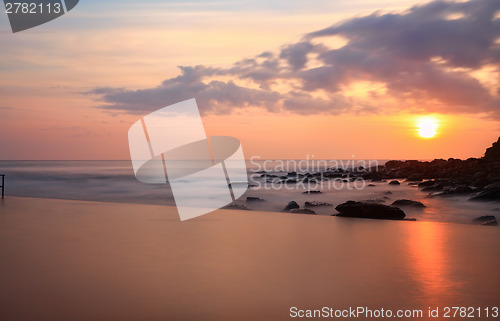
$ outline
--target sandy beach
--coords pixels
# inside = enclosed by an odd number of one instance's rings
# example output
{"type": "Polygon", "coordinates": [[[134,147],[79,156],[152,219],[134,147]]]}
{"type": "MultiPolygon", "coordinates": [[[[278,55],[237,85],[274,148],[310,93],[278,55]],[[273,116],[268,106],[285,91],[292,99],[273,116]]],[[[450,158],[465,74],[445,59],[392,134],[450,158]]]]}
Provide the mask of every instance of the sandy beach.
{"type": "Polygon", "coordinates": [[[423,309],[425,321],[428,308],[455,306],[480,307],[497,306],[500,298],[500,269],[499,228],[445,223],[367,220],[335,217],[249,211],[222,210],[188,221],[180,222],[175,207],[8,197],[0,202],[0,320],[290,320],[290,307],[302,309],[365,307],[376,309],[423,309]]]}

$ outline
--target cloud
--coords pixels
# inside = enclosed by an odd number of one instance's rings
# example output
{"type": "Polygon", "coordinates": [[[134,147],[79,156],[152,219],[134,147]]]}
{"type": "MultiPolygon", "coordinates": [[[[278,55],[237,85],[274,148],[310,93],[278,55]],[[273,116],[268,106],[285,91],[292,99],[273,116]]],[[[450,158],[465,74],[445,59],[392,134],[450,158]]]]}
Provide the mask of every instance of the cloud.
{"type": "Polygon", "coordinates": [[[471,0],[467,2],[437,1],[413,7],[402,13],[377,13],[340,22],[324,29],[311,32],[298,42],[282,46],[278,53],[267,51],[256,56],[238,61],[228,68],[218,68],[207,66],[180,66],[180,75],[166,80],[155,88],[136,90],[121,88],[95,88],[88,93],[95,95],[101,102],[100,108],[119,110],[131,113],[145,113],[185,99],[196,97],[203,113],[229,113],[235,109],[253,106],[260,107],[272,112],[289,112],[299,114],[334,114],[354,112],[378,113],[399,111],[403,109],[431,112],[456,113],[471,113],[486,112],[500,119],[500,85],[490,88],[473,74],[487,66],[493,66],[498,78],[500,73],[500,19],[494,15],[500,10],[500,0],[471,0]],[[369,89],[354,95],[349,91],[359,83],[376,84],[380,89],[369,89]],[[332,37],[340,37],[346,40],[346,45],[333,49],[327,46],[327,40],[332,37]]]}

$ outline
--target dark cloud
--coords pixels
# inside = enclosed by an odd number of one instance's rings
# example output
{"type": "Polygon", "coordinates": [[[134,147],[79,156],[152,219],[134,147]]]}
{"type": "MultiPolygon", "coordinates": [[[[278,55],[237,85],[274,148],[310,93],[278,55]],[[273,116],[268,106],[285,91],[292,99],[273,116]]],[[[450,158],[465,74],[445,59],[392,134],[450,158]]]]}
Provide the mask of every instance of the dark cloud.
{"type": "Polygon", "coordinates": [[[471,0],[467,2],[434,1],[427,4],[413,7],[406,12],[385,14],[375,13],[368,16],[351,19],[308,34],[299,42],[283,46],[278,54],[267,51],[256,56],[238,61],[228,68],[214,68],[206,66],[181,66],[179,76],[166,80],[156,88],[137,90],[130,90],[122,88],[95,88],[90,93],[98,96],[103,103],[100,108],[120,110],[132,113],[143,113],[183,100],[196,97],[203,113],[230,113],[232,109],[252,106],[261,107],[274,112],[287,111],[299,114],[362,112],[389,112],[394,109],[404,109],[407,104],[419,105],[431,112],[463,112],[468,113],[487,112],[498,118],[500,114],[498,110],[500,90],[495,95],[471,74],[485,66],[494,66],[500,70],[500,19],[494,16],[500,11],[500,0],[471,0]],[[369,99],[365,101],[345,95],[345,89],[360,81],[383,84],[386,95],[399,101],[398,106],[383,106],[375,100],[381,95],[370,91],[369,99]],[[322,40],[334,36],[343,37],[347,44],[335,50],[322,44],[322,40]]]}

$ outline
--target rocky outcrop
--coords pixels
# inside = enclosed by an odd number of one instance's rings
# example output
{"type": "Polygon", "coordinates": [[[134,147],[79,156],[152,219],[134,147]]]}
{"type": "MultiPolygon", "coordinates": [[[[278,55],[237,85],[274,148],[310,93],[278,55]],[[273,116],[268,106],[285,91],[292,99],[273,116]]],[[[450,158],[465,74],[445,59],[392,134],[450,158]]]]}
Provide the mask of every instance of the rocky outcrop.
{"type": "Polygon", "coordinates": [[[469,200],[474,201],[500,201],[500,181],[499,183],[495,183],[487,186],[480,192],[474,196],[469,199],[469,200]]]}
{"type": "Polygon", "coordinates": [[[424,208],[425,206],[424,204],[418,201],[411,200],[407,199],[400,199],[395,201],[391,204],[392,206],[403,207],[424,208]]]}
{"type": "Polygon", "coordinates": [[[288,212],[296,214],[303,214],[316,215],[316,214],[313,210],[309,209],[292,209],[288,212]]]}
{"type": "MultiPolygon", "coordinates": [[[[467,186],[471,189],[471,193],[476,189],[481,189],[488,185],[496,182],[500,182],[500,137],[499,140],[486,150],[483,158],[471,158],[464,160],[451,158],[447,159],[436,159],[432,161],[424,161],[408,160],[406,161],[394,160],[386,162],[385,164],[364,174],[362,178],[378,181],[385,179],[400,179],[405,178],[409,181],[415,181],[428,180],[420,183],[419,187],[424,188],[439,184],[443,185],[443,192],[449,187],[461,186],[467,186]]],[[[465,194],[467,190],[463,189],[460,193],[465,194]]],[[[450,193],[442,193],[441,195],[450,195],[450,193]]]]}
{"type": "Polygon", "coordinates": [[[341,204],[336,207],[336,210],[340,213],[335,216],[348,217],[354,217],[363,218],[378,219],[397,220],[401,220],[405,218],[405,214],[400,208],[381,204],[368,203],[362,202],[351,201],[347,201],[346,203],[341,204]]]}
{"type": "Polygon", "coordinates": [[[483,216],[473,219],[473,222],[484,226],[497,226],[498,224],[495,216],[483,216]]]}
{"type": "Polygon", "coordinates": [[[294,201],[290,201],[285,207],[283,210],[283,211],[288,212],[293,209],[297,209],[300,208],[300,207],[297,202],[294,201]]]}
{"type": "Polygon", "coordinates": [[[491,160],[500,160],[500,136],[498,140],[498,141],[492,144],[492,146],[486,149],[484,156],[484,159],[491,160]]]}

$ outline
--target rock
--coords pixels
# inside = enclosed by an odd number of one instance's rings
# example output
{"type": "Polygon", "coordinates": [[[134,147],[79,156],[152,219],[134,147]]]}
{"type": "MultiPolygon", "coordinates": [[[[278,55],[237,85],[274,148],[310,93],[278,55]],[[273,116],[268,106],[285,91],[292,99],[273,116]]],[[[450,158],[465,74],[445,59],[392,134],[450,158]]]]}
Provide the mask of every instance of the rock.
{"type": "Polygon", "coordinates": [[[251,210],[246,205],[240,204],[231,204],[224,206],[223,209],[227,209],[244,210],[251,210]]]}
{"type": "Polygon", "coordinates": [[[317,201],[310,201],[312,202],[306,201],[304,206],[306,207],[310,207],[325,206],[334,206],[330,203],[317,201]]]}
{"type": "Polygon", "coordinates": [[[395,169],[403,166],[403,161],[395,160],[390,160],[392,161],[388,161],[385,163],[385,167],[388,169],[395,169]]]}
{"type": "Polygon", "coordinates": [[[429,181],[425,181],[418,184],[418,187],[430,187],[435,185],[438,183],[434,180],[427,180],[429,181]]]}
{"type": "Polygon", "coordinates": [[[500,183],[496,183],[488,185],[483,189],[484,190],[469,199],[471,201],[500,201],[500,183]]]}
{"type": "Polygon", "coordinates": [[[405,218],[405,214],[400,208],[385,205],[351,201],[347,201],[347,202],[339,205],[335,208],[340,213],[336,216],[347,217],[352,217],[365,218],[378,219],[401,220],[405,218]]]}
{"type": "Polygon", "coordinates": [[[442,191],[443,189],[443,185],[441,184],[436,184],[434,185],[422,188],[422,191],[425,192],[431,192],[442,191]]]}
{"type": "Polygon", "coordinates": [[[412,181],[416,182],[418,181],[422,181],[422,174],[418,173],[413,173],[409,175],[408,174],[407,181],[412,181]]]}
{"type": "Polygon", "coordinates": [[[318,190],[311,190],[303,192],[303,194],[321,194],[322,192],[318,190]]]}
{"type": "Polygon", "coordinates": [[[313,210],[307,209],[292,209],[288,212],[296,214],[305,214],[316,215],[316,214],[313,210]]]}
{"type": "Polygon", "coordinates": [[[376,185],[375,184],[371,184],[371,183],[366,186],[371,187],[375,187],[376,185]]]}
{"type": "Polygon", "coordinates": [[[453,186],[447,189],[446,192],[449,194],[468,194],[472,192],[473,190],[470,186],[466,185],[456,185],[458,186],[453,186]]]}
{"type": "Polygon", "coordinates": [[[487,215],[489,216],[483,216],[473,219],[473,222],[481,225],[488,226],[497,226],[498,224],[495,216],[491,216],[487,215]]]}
{"type": "Polygon", "coordinates": [[[297,209],[301,207],[297,204],[298,203],[294,201],[290,201],[287,205],[287,206],[282,210],[287,212],[293,209],[297,209]]]}
{"type": "Polygon", "coordinates": [[[260,175],[261,178],[277,178],[278,176],[276,175],[264,173],[265,174],[260,175]]]}
{"type": "Polygon", "coordinates": [[[391,191],[385,191],[384,194],[388,195],[393,194],[391,191]]]}
{"type": "MultiPolygon", "coordinates": [[[[433,193],[432,192],[431,196],[450,196],[468,194],[472,192],[473,190],[472,188],[466,185],[456,185],[458,186],[454,186],[443,188],[443,192],[433,193]]],[[[421,190],[424,192],[425,188],[421,190]]]]}
{"type": "Polygon", "coordinates": [[[498,138],[497,142],[493,143],[491,147],[487,148],[484,155],[484,158],[488,160],[499,160],[500,158],[500,136],[499,139],[498,138]]]}
{"type": "Polygon", "coordinates": [[[389,184],[390,185],[400,185],[400,182],[396,180],[392,180],[394,181],[390,181],[389,184]]]}
{"type": "Polygon", "coordinates": [[[264,201],[264,199],[257,197],[247,197],[246,200],[248,202],[255,202],[264,201]]]}
{"type": "Polygon", "coordinates": [[[405,206],[409,207],[422,208],[426,206],[422,203],[421,202],[407,199],[400,199],[395,201],[390,205],[395,206],[405,206]]]}

